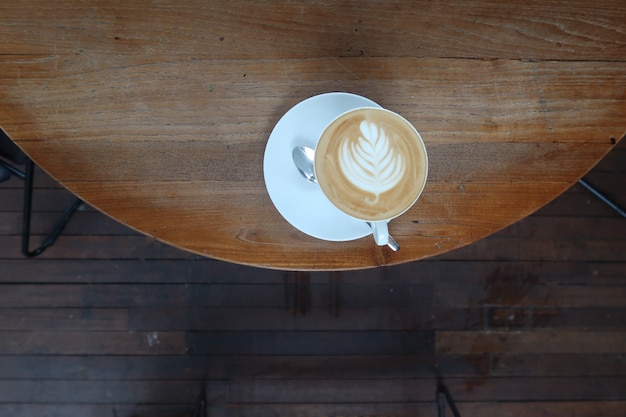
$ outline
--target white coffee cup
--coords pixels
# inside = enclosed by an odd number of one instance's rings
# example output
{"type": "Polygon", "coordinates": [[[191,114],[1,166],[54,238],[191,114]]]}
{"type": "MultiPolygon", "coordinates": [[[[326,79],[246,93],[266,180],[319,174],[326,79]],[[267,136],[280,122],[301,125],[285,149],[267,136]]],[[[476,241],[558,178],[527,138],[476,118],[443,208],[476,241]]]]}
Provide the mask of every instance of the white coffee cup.
{"type": "Polygon", "coordinates": [[[315,154],[315,175],[324,194],[332,204],[348,216],[369,223],[372,229],[376,245],[384,246],[389,243],[388,222],[406,212],[416,203],[424,188],[428,172],[428,157],[424,143],[419,133],[411,123],[398,114],[389,110],[375,107],[363,107],[348,111],[338,116],[326,126],[317,143],[315,154]]]}

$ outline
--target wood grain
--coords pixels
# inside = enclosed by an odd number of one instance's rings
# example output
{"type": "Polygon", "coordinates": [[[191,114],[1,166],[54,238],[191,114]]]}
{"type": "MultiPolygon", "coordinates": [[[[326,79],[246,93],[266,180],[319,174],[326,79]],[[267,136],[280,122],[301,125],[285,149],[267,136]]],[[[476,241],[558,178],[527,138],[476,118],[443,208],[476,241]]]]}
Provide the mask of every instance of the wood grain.
{"type": "Polygon", "coordinates": [[[567,3],[538,1],[523,2],[473,1],[464,2],[462,7],[454,0],[431,2],[425,1],[380,3],[369,1],[359,3],[323,1],[297,3],[268,1],[230,1],[227,6],[218,1],[189,0],[175,3],[160,3],[111,1],[104,8],[97,2],[78,3],[70,0],[64,0],[51,5],[43,3],[36,8],[20,3],[2,5],[2,10],[8,25],[2,25],[2,34],[5,41],[2,52],[18,50],[25,54],[71,54],[79,52],[139,55],[168,53],[193,54],[205,51],[218,59],[273,58],[336,56],[428,56],[475,58],[610,60],[621,53],[626,36],[621,29],[624,3],[605,0],[591,4],[583,0],[571,1],[567,3]],[[22,37],[8,36],[15,33],[16,28],[28,29],[22,37]]]}
{"type": "Polygon", "coordinates": [[[53,6],[19,3],[0,5],[0,125],[44,169],[95,208],[157,240],[203,256],[245,264],[292,270],[337,270],[397,264],[448,252],[498,231],[550,202],[590,169],[626,132],[625,34],[621,28],[626,14],[622,1],[581,2],[512,2],[472,1],[460,7],[453,1],[386,3],[383,8],[378,2],[230,2],[226,8],[218,1],[101,3],[65,0],[53,6]],[[430,155],[429,181],[419,204],[389,226],[403,248],[398,254],[374,246],[369,238],[340,245],[311,238],[290,226],[273,207],[262,180],[264,146],[273,126],[290,107],[309,96],[330,91],[348,91],[362,94],[407,117],[423,135],[430,155]]]}
{"type": "MultiPolygon", "coordinates": [[[[242,266],[201,257],[164,245],[119,224],[86,205],[43,259],[27,259],[18,254],[21,182],[0,183],[0,415],[13,417],[50,416],[190,416],[197,396],[205,390],[211,415],[224,417],[421,416],[437,415],[435,387],[440,379],[448,386],[464,417],[556,417],[622,417],[626,408],[625,315],[626,263],[626,222],[579,186],[573,186],[544,209],[483,240],[428,260],[365,270],[298,272],[242,266]],[[565,248],[578,255],[565,258],[549,248],[565,248]]],[[[587,175],[621,205],[626,205],[624,140],[587,175]]],[[[37,172],[35,195],[39,202],[33,215],[38,239],[64,207],[68,193],[42,172],[37,172]]]]}

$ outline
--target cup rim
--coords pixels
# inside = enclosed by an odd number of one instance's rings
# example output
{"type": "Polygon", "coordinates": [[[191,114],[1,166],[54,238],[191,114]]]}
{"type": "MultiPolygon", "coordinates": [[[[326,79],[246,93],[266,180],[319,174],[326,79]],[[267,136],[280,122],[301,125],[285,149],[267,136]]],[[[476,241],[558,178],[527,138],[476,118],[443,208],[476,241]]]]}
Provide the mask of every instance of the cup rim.
{"type": "Polygon", "coordinates": [[[404,214],[414,206],[421,196],[428,180],[429,166],[429,159],[427,149],[424,141],[420,133],[410,121],[400,114],[392,110],[383,107],[365,106],[351,109],[341,113],[334,118],[326,125],[317,139],[315,147],[316,155],[319,141],[327,130],[335,121],[349,113],[365,110],[370,110],[383,111],[391,114],[399,118],[405,122],[416,135],[423,150],[424,154],[425,163],[424,180],[423,180],[419,191],[413,201],[399,213],[391,217],[379,220],[366,219],[358,217],[344,211],[340,208],[328,197],[319,183],[319,177],[317,171],[317,158],[314,159],[314,170],[315,174],[318,179],[318,185],[326,199],[327,199],[338,209],[343,213],[348,216],[355,219],[367,222],[371,222],[384,221],[388,222],[404,214]]]}

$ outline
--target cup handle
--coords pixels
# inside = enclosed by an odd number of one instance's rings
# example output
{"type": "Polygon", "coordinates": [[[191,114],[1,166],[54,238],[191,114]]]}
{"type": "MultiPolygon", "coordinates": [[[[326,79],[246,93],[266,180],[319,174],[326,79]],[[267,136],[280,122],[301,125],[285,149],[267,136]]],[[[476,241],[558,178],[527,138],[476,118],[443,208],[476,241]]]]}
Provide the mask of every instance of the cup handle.
{"type": "Polygon", "coordinates": [[[375,241],[378,246],[384,246],[388,245],[389,241],[389,235],[388,226],[386,221],[378,221],[376,222],[371,222],[369,223],[373,232],[373,236],[375,241]]]}

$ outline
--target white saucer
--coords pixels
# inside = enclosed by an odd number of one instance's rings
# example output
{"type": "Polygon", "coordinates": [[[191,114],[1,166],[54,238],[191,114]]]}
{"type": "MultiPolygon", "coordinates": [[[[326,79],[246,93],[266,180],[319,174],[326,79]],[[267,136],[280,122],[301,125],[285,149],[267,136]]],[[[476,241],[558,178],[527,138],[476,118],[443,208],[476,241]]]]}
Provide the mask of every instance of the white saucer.
{"type": "Polygon", "coordinates": [[[313,237],[330,241],[347,241],[361,238],[373,232],[365,222],[354,219],[341,212],[326,198],[317,184],[308,183],[301,175],[295,166],[292,157],[292,149],[301,144],[315,149],[318,140],[325,127],[335,118],[346,111],[361,107],[382,107],[366,98],[350,93],[335,92],[318,95],[307,99],[292,107],[278,122],[269,136],[264,157],[264,179],[270,198],[279,212],[292,226],[313,237]]]}

